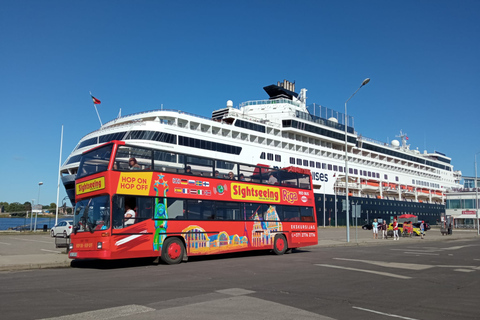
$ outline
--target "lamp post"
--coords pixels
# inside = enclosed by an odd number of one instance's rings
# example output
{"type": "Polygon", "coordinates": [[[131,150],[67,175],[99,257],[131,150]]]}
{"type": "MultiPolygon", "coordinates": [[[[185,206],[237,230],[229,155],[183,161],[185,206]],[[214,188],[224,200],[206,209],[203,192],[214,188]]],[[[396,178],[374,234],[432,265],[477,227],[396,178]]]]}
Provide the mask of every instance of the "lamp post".
{"type": "Polygon", "coordinates": [[[348,126],[347,105],[348,101],[353,98],[353,97],[363,86],[367,84],[370,80],[369,78],[366,78],[362,83],[360,87],[355,91],[345,103],[345,172],[346,194],[346,232],[347,242],[350,242],[349,223],[349,205],[348,192],[349,194],[348,185],[349,181],[348,180],[348,147],[347,130],[348,126]]]}
{"type": "Polygon", "coordinates": [[[480,152],[477,152],[475,155],[475,188],[476,194],[475,199],[476,217],[477,231],[477,235],[480,235],[480,226],[478,212],[478,191],[477,172],[477,154],[479,154],[480,152]]]}
{"type": "Polygon", "coordinates": [[[31,211],[30,224],[30,230],[31,232],[33,227],[32,225],[33,221],[33,217],[34,213],[33,215],[34,205],[34,199],[32,199],[31,211]]]}
{"type": "MultiPolygon", "coordinates": [[[[40,188],[42,184],[43,186],[43,182],[39,182],[38,184],[39,186],[38,195],[37,202],[37,206],[40,205],[40,200],[39,202],[40,196],[40,188]]],[[[37,220],[38,212],[36,212],[35,217],[34,233],[35,231],[36,233],[37,220]]]]}

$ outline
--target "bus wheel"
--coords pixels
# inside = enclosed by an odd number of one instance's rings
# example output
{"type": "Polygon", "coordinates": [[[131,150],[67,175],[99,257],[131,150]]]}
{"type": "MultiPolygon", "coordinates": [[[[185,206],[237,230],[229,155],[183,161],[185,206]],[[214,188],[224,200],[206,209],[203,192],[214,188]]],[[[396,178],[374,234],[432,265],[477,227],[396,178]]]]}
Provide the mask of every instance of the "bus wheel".
{"type": "Polygon", "coordinates": [[[278,255],[282,255],[287,251],[288,247],[287,242],[284,236],[282,235],[277,235],[275,237],[273,249],[274,253],[278,255]]]}
{"type": "Polygon", "coordinates": [[[171,265],[172,264],[177,264],[182,261],[185,249],[183,243],[177,238],[173,237],[165,240],[163,244],[162,249],[161,260],[167,264],[171,265]]]}

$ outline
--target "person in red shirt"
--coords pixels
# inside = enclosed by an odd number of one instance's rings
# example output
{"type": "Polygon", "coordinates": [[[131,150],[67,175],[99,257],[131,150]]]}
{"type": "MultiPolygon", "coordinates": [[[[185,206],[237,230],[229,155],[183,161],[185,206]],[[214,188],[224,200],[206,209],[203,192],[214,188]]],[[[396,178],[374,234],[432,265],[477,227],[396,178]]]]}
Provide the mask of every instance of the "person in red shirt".
{"type": "Polygon", "coordinates": [[[393,224],[393,230],[394,236],[394,240],[399,240],[398,229],[398,224],[396,219],[394,219],[393,224]]]}

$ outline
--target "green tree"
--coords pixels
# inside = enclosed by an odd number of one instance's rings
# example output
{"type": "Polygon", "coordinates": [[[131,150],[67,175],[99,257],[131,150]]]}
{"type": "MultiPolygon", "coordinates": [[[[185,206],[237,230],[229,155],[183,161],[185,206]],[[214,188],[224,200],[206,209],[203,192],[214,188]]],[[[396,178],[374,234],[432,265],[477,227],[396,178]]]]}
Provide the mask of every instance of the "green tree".
{"type": "Polygon", "coordinates": [[[56,210],[56,204],[54,203],[50,203],[50,209],[52,210],[56,210]]]}
{"type": "Polygon", "coordinates": [[[30,202],[25,202],[24,205],[25,210],[27,211],[31,211],[32,209],[32,203],[30,202]]]}
{"type": "Polygon", "coordinates": [[[25,211],[25,207],[24,205],[19,203],[20,202],[12,202],[8,207],[8,212],[12,213],[15,212],[23,212],[25,211]]]}

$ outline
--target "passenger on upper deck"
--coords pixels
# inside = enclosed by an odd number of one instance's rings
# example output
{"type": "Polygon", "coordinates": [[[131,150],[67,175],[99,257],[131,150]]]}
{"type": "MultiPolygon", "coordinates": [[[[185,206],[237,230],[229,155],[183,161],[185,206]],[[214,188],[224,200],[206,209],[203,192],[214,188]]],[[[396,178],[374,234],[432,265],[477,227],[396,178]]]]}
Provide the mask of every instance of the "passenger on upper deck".
{"type": "Polygon", "coordinates": [[[191,170],[191,167],[190,166],[186,166],[185,173],[186,174],[193,174],[191,170]]]}
{"type": "Polygon", "coordinates": [[[242,172],[239,176],[239,181],[245,181],[245,178],[243,173],[242,172]]]}
{"type": "Polygon", "coordinates": [[[129,160],[129,164],[130,170],[141,170],[141,168],[139,164],[137,162],[136,158],[132,157],[129,160]]]}
{"type": "Polygon", "coordinates": [[[275,177],[274,176],[272,172],[269,173],[269,178],[267,183],[269,184],[273,184],[272,185],[278,182],[277,178],[275,177]]]}
{"type": "Polygon", "coordinates": [[[228,174],[228,175],[227,179],[234,180],[235,180],[235,177],[232,171],[231,170],[228,174]]]}

